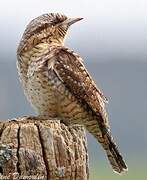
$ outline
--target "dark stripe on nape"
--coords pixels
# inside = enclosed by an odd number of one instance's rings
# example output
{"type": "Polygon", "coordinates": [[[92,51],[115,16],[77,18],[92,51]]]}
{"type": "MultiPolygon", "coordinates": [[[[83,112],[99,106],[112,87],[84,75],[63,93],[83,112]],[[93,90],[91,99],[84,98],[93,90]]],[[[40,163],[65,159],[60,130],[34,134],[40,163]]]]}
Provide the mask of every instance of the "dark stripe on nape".
{"type": "Polygon", "coordinates": [[[60,26],[58,29],[58,31],[61,37],[64,37],[66,33],[60,26]]]}
{"type": "Polygon", "coordinates": [[[43,25],[38,27],[33,31],[27,34],[25,35],[27,35],[26,39],[28,39],[32,36],[36,34],[37,34],[45,29],[47,29],[50,25],[47,23],[46,23],[43,25]]]}

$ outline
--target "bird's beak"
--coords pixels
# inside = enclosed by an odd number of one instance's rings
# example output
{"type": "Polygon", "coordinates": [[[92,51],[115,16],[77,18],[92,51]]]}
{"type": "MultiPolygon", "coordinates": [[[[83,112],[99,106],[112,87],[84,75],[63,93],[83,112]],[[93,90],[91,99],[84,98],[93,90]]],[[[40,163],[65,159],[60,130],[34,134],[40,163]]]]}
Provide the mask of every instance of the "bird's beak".
{"type": "Polygon", "coordinates": [[[66,20],[61,24],[65,24],[69,26],[83,19],[84,18],[70,18],[66,20]]]}

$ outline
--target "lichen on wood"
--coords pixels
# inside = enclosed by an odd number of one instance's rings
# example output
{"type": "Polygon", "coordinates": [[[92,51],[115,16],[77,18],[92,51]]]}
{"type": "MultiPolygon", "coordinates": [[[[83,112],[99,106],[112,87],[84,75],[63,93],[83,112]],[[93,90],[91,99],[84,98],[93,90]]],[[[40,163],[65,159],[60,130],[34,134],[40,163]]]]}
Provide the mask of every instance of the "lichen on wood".
{"type": "Polygon", "coordinates": [[[49,120],[43,120],[39,118],[33,117],[24,117],[13,120],[1,121],[0,124],[0,179],[4,178],[11,179],[32,179],[55,180],[88,180],[89,175],[88,166],[88,156],[86,140],[84,127],[80,126],[67,126],[58,120],[51,119],[49,120]]]}

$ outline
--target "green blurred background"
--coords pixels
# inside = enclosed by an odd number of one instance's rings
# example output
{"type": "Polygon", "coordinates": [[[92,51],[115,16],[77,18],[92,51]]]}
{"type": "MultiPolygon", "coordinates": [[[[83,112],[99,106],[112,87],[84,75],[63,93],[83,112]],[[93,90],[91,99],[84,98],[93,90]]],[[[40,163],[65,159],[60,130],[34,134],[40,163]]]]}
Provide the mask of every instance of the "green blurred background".
{"type": "Polygon", "coordinates": [[[31,19],[43,13],[50,12],[61,12],[72,17],[84,17],[84,20],[74,25],[71,29],[65,45],[70,47],[77,52],[84,58],[84,62],[90,73],[99,87],[109,99],[109,104],[106,106],[109,113],[110,122],[113,135],[128,165],[129,171],[120,176],[112,172],[102,149],[100,146],[90,134],[87,134],[88,141],[90,168],[90,180],[147,180],[147,130],[147,42],[147,10],[146,12],[147,2],[144,0],[102,0],[91,0],[87,1],[83,0],[75,1],[61,0],[63,1],[35,0],[16,0],[10,1],[6,0],[1,2],[0,11],[0,99],[0,119],[9,119],[20,116],[34,114],[34,112],[25,98],[19,82],[15,63],[16,59],[16,48],[25,27],[31,19]]]}

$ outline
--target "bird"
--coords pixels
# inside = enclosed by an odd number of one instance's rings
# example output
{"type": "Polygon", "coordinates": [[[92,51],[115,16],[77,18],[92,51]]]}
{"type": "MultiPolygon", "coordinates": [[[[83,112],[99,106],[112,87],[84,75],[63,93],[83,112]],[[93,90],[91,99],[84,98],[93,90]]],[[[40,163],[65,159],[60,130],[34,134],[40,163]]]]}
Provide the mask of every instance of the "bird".
{"type": "Polygon", "coordinates": [[[108,116],[105,106],[108,100],[103,93],[97,86],[85,66],[82,58],[72,50],[64,45],[64,42],[69,29],[73,24],[83,19],[84,18],[72,18],[60,13],[46,13],[35,18],[28,24],[23,34],[17,49],[17,66],[19,78],[27,98],[37,113],[37,115],[43,118],[53,118],[60,117],[66,125],[72,125],[76,124],[84,126],[96,139],[102,146],[105,152],[114,172],[121,174],[122,172],[127,171],[127,166],[111,134],[108,116]]]}

